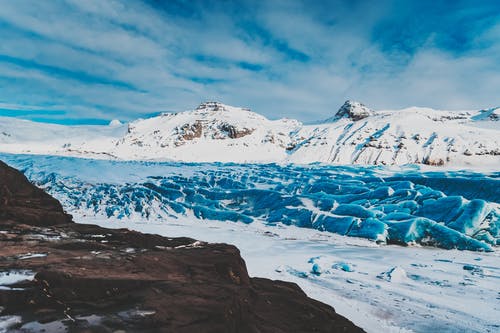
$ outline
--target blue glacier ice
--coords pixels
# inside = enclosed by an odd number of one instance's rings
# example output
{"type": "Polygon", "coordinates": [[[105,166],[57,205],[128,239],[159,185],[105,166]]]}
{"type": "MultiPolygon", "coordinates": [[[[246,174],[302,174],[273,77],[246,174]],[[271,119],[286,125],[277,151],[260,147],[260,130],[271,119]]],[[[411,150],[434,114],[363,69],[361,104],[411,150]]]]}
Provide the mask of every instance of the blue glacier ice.
{"type": "Polygon", "coordinates": [[[182,217],[243,223],[261,222],[271,226],[290,225],[348,236],[366,238],[379,243],[418,244],[443,248],[482,251],[490,251],[500,243],[500,172],[481,173],[464,171],[441,171],[425,172],[414,166],[396,168],[322,165],[318,164],[305,165],[192,163],[111,161],[45,156],[0,154],[0,159],[24,172],[30,180],[56,197],[70,213],[90,215],[107,218],[151,220],[168,222],[182,217]]]}

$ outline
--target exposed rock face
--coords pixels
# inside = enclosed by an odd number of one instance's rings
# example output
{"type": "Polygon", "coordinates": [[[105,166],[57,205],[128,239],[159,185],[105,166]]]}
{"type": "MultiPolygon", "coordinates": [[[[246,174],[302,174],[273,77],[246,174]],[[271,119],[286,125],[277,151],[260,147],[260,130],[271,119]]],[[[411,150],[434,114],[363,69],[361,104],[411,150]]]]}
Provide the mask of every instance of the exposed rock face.
{"type": "Polygon", "coordinates": [[[364,105],[358,102],[347,100],[340,108],[335,115],[335,118],[339,118],[346,117],[352,119],[353,121],[357,121],[368,117],[374,114],[373,111],[364,105]]]}
{"type": "Polygon", "coordinates": [[[227,133],[227,136],[232,139],[235,139],[243,137],[247,135],[252,134],[255,129],[243,128],[238,128],[235,126],[227,123],[223,123],[220,128],[223,132],[227,133]]]}
{"type": "Polygon", "coordinates": [[[63,212],[62,207],[58,201],[38,188],[30,184],[24,175],[0,161],[0,225],[8,221],[14,221],[18,223],[23,223],[42,226],[54,225],[67,223],[71,221],[71,216],[63,212]]]}
{"type": "Polygon", "coordinates": [[[2,187],[0,213],[0,321],[11,321],[10,331],[33,331],[110,332],[120,330],[131,332],[363,332],[348,320],[336,314],[333,308],[308,298],[296,284],[250,277],[236,247],[224,244],[210,244],[187,238],[171,239],[155,235],[148,235],[123,229],[115,230],[73,223],[57,201],[30,184],[22,174],[0,162],[0,183],[2,187]],[[3,279],[8,273],[10,277],[8,283],[3,279]],[[14,282],[12,276],[22,276],[14,282]]]}
{"type": "Polygon", "coordinates": [[[197,110],[210,111],[225,111],[226,109],[222,103],[214,101],[208,101],[200,104],[197,108],[197,110]]]}
{"type": "Polygon", "coordinates": [[[197,121],[193,124],[185,124],[179,128],[178,133],[180,139],[185,140],[192,140],[196,138],[200,138],[202,134],[203,127],[200,121],[197,121]]]}

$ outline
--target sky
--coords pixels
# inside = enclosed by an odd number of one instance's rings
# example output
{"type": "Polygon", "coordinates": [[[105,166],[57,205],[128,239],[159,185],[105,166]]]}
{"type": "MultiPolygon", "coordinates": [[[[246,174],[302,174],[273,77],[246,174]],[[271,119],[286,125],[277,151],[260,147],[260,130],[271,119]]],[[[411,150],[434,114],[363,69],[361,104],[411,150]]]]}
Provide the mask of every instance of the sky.
{"type": "Polygon", "coordinates": [[[331,117],[346,99],[357,100],[376,110],[421,106],[442,109],[482,109],[500,105],[500,1],[420,0],[354,0],[310,1],[288,0],[192,1],[176,0],[50,0],[0,0],[0,115],[61,124],[106,124],[112,119],[126,121],[147,117],[163,112],[191,110],[204,101],[219,101],[230,105],[247,107],[272,119],[287,117],[307,122],[331,117]]]}

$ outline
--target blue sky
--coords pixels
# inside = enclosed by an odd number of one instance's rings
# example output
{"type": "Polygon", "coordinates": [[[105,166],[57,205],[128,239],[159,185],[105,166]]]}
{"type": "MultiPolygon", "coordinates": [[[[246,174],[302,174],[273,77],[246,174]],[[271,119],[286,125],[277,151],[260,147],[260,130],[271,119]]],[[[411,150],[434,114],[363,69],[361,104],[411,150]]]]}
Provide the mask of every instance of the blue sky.
{"type": "Polygon", "coordinates": [[[107,123],[111,119],[129,120],[162,112],[194,109],[201,101],[216,100],[232,105],[248,107],[272,119],[287,117],[308,121],[330,117],[346,99],[358,100],[375,109],[393,109],[416,105],[446,109],[478,109],[500,105],[500,0],[454,1],[355,0],[345,1],[296,1],[292,0],[212,1],[54,0],[48,1],[0,0],[0,115],[67,124],[90,123],[107,123]]]}

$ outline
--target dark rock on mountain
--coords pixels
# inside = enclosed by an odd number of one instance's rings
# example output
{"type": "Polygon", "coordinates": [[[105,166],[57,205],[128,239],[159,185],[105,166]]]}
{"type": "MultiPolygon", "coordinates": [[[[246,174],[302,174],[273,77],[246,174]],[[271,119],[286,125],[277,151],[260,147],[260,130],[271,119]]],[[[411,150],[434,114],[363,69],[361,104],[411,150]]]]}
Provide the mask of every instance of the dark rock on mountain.
{"type": "Polygon", "coordinates": [[[232,139],[235,139],[240,138],[253,133],[255,129],[243,128],[240,129],[233,125],[227,123],[223,123],[221,126],[221,131],[226,132],[228,137],[232,139]]]}
{"type": "Polygon", "coordinates": [[[121,229],[108,229],[97,226],[73,223],[57,201],[29,183],[23,175],[0,162],[0,321],[11,323],[8,329],[12,332],[195,332],[363,332],[357,327],[339,315],[329,306],[308,298],[298,286],[292,283],[249,277],[243,260],[236,247],[224,244],[210,244],[187,238],[168,238],[121,229]]]}
{"type": "Polygon", "coordinates": [[[208,102],[204,102],[199,105],[196,110],[207,111],[225,111],[224,105],[222,103],[214,101],[206,101],[208,102]]]}
{"type": "Polygon", "coordinates": [[[335,115],[335,119],[346,117],[352,119],[353,121],[357,121],[369,117],[375,113],[370,109],[361,103],[349,100],[347,100],[340,108],[335,115]]]}
{"type": "Polygon", "coordinates": [[[203,127],[201,121],[197,121],[193,124],[186,124],[181,127],[178,131],[179,136],[184,140],[192,140],[196,138],[200,138],[202,134],[203,127]]]}

